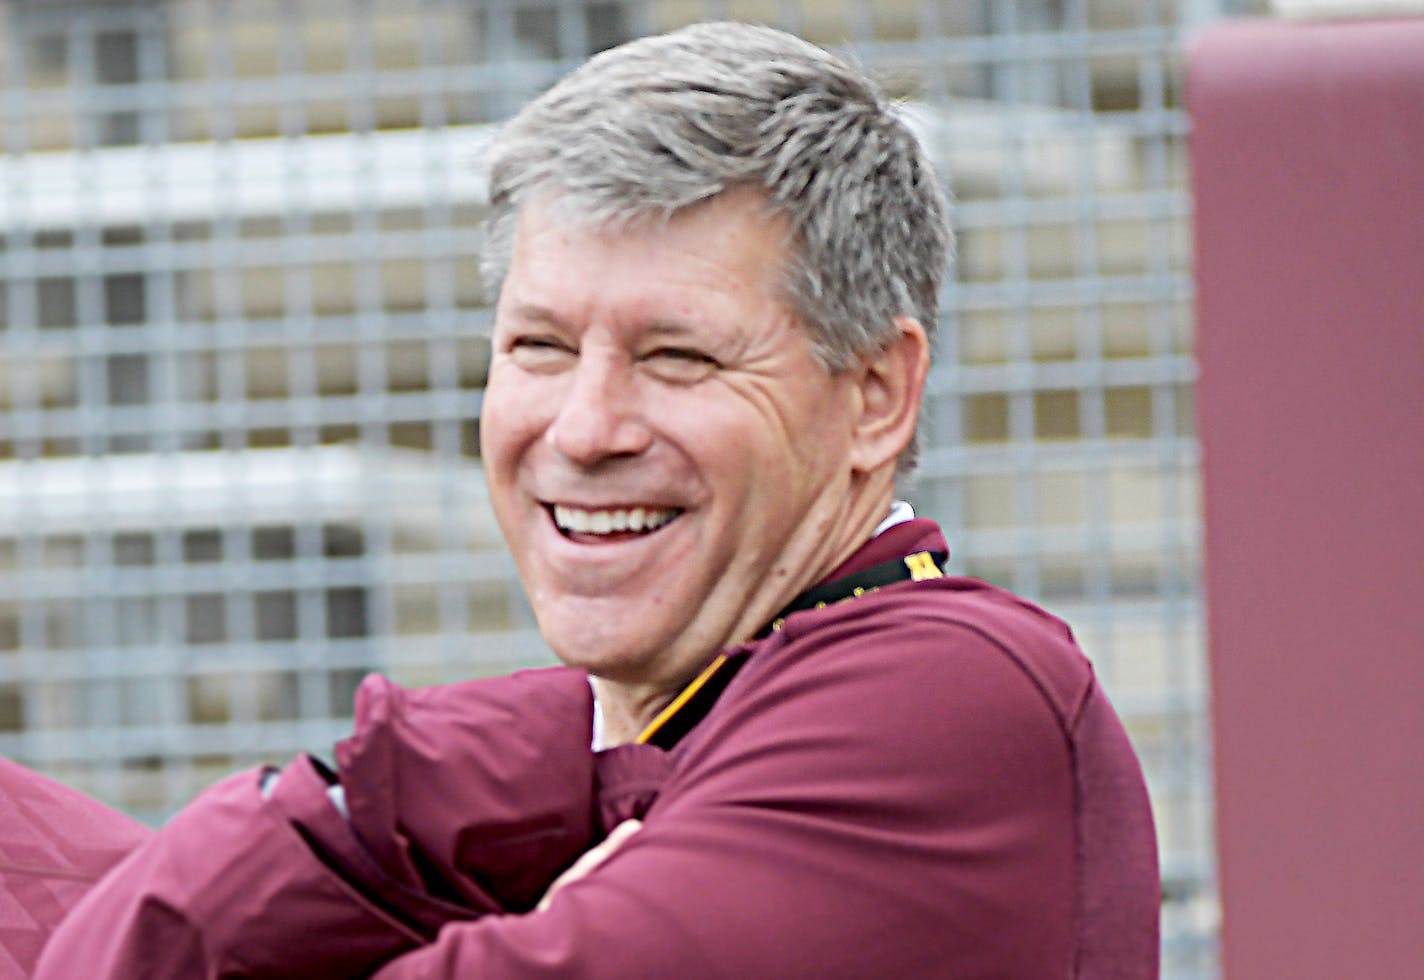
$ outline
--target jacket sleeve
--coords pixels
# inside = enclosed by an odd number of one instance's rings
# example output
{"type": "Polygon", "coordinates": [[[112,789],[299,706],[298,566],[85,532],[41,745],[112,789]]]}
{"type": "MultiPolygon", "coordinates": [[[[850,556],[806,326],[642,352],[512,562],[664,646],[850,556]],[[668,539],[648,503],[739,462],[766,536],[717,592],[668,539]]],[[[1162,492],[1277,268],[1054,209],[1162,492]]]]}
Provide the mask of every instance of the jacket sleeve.
{"type": "Polygon", "coordinates": [[[369,678],[358,695],[356,733],[337,747],[341,779],[311,758],[300,757],[280,772],[246,772],[210,788],[108,875],[64,921],[45,949],[37,978],[351,977],[367,974],[383,961],[430,941],[445,924],[532,906],[550,880],[596,839],[595,763],[588,745],[592,710],[586,677],[573,671],[553,670],[408,693],[379,678],[369,678]]]}
{"type": "Polygon", "coordinates": [[[433,943],[396,958],[377,974],[377,980],[681,977],[1065,977],[1071,975],[1074,916],[1074,798],[1071,751],[1062,726],[1029,677],[983,637],[967,629],[909,627],[812,646],[788,646],[766,660],[801,661],[794,670],[760,670],[759,657],[744,667],[716,709],[688,739],[694,740],[639,832],[597,870],[561,890],[544,911],[448,925],[433,943]]]}

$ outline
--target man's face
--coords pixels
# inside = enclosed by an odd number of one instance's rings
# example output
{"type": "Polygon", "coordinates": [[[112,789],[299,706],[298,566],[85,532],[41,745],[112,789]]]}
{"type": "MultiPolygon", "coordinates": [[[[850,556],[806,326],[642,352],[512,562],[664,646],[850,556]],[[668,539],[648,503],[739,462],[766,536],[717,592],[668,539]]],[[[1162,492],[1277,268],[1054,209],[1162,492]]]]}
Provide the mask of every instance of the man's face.
{"type": "Polygon", "coordinates": [[[544,635],[561,659],[611,680],[674,690],[695,674],[718,647],[745,639],[844,556],[840,531],[851,474],[848,454],[858,396],[851,374],[830,374],[813,356],[807,332],[775,294],[783,262],[784,225],[760,212],[760,197],[732,192],[662,223],[646,222],[613,232],[560,221],[557,209],[528,205],[519,216],[512,260],[497,309],[491,370],[483,404],[481,442],[493,504],[544,635]]]}

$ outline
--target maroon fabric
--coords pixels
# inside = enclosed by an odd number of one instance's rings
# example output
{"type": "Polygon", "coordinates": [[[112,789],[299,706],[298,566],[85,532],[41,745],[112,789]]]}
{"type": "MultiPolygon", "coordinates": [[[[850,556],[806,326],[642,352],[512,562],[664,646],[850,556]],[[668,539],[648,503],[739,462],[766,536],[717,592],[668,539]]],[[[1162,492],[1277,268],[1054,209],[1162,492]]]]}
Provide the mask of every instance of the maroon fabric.
{"type": "MultiPolygon", "coordinates": [[[[640,832],[594,874],[562,890],[545,913],[452,925],[431,945],[389,963],[378,980],[424,977],[874,976],[1143,978],[1157,976],[1158,879],[1152,822],[1139,767],[1110,708],[1063,624],[1001,591],[966,579],[897,584],[844,604],[791,616],[780,633],[747,649],[748,661],[711,713],[672,753],[672,773],[640,832]]],[[[876,542],[842,570],[875,564],[908,551],[943,548],[937,530],[922,520],[876,542]]]]}
{"type": "MultiPolygon", "coordinates": [[[[703,722],[671,752],[631,745],[599,755],[589,752],[590,708],[586,678],[559,668],[408,696],[378,681],[365,690],[355,739],[340,750],[355,835],[325,799],[326,780],[312,765],[289,767],[269,800],[261,799],[255,775],[240,776],[206,795],[101,884],[61,928],[37,975],[44,977],[358,976],[383,965],[379,978],[726,976],[1152,977],[1156,972],[1156,852],[1140,770],[1088,667],[1062,623],[1000,590],[966,579],[894,584],[849,602],[792,615],[778,634],[730,652],[746,662],[703,722]],[[564,813],[570,847],[520,851],[544,879],[623,816],[643,814],[644,828],[596,871],[560,891],[544,912],[496,915],[505,873],[460,859],[482,825],[497,828],[496,845],[521,814],[564,813]],[[464,904],[430,940],[439,907],[410,900],[418,890],[460,892],[422,899],[464,904]],[[580,807],[589,840],[578,841],[580,807]]],[[[917,520],[877,539],[855,559],[868,565],[944,545],[933,523],[917,520]]]]}
{"type": "Polygon", "coordinates": [[[1160,897],[1155,838],[1145,788],[1137,771],[1135,755],[1114,711],[1097,688],[1086,699],[1078,717],[1075,735],[1078,812],[1079,886],[1077,976],[1085,978],[1132,978],[1156,975],[1160,944],[1154,916],[1160,897]],[[1143,915],[1153,909],[1153,929],[1144,928],[1143,915]]]}
{"type": "Polygon", "coordinates": [[[150,831],[133,820],[41,775],[0,757],[0,978],[27,978],[48,935],[104,872],[150,835],[150,831]]]}
{"type": "Polygon", "coordinates": [[[110,874],[63,923],[46,949],[36,977],[182,978],[239,976],[346,977],[361,975],[388,958],[429,940],[448,922],[530,905],[550,880],[595,841],[596,766],[588,747],[592,718],[588,679],[572,670],[549,670],[419,691],[403,691],[381,678],[369,678],[358,695],[356,733],[337,747],[350,821],[343,818],[328,795],[332,777],[308,758],[292,762],[265,796],[262,771],[238,774],[206,792],[110,874]]]}
{"type": "MultiPolygon", "coordinates": [[[[301,815],[304,805],[291,800],[259,806],[259,772],[234,775],[210,789],[103,879],[62,923],[43,952],[34,976],[57,978],[107,978],[330,977],[358,976],[372,963],[416,946],[422,938],[383,911],[377,898],[356,894],[345,878],[314,858],[310,846],[290,818],[301,815]]],[[[303,784],[325,786],[315,770],[297,765],[286,771],[277,793],[296,797],[303,784]]],[[[326,803],[320,791],[308,801],[326,803]]]]}
{"type": "Polygon", "coordinates": [[[655,801],[670,772],[671,760],[668,753],[651,745],[627,744],[598,753],[595,757],[595,764],[600,827],[607,832],[624,820],[632,818],[643,819],[655,801]]]}
{"type": "Polygon", "coordinates": [[[527,911],[535,905],[552,876],[586,849],[593,837],[594,766],[588,747],[592,724],[591,697],[586,680],[566,671],[551,679],[540,672],[520,672],[491,684],[404,691],[383,677],[369,677],[357,695],[356,734],[339,745],[336,752],[353,828],[373,858],[391,876],[475,910],[527,911]],[[472,798],[469,783],[477,778],[478,794],[472,798]]]}

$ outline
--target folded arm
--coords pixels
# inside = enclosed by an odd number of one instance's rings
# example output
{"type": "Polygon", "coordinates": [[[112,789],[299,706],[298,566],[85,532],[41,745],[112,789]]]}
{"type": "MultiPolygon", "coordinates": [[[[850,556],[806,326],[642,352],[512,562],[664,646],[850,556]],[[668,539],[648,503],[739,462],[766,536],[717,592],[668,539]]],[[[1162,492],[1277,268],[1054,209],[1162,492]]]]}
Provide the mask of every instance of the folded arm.
{"type": "Polygon", "coordinates": [[[393,956],[431,941],[444,925],[493,913],[529,910],[558,873],[602,836],[598,767],[588,745],[591,711],[587,680],[575,671],[552,670],[423,691],[404,691],[379,678],[369,678],[358,696],[355,734],[336,748],[340,776],[305,755],[279,771],[254,769],[210,788],[108,875],[64,921],[46,948],[37,977],[90,977],[349,976],[365,974],[393,956]]]}

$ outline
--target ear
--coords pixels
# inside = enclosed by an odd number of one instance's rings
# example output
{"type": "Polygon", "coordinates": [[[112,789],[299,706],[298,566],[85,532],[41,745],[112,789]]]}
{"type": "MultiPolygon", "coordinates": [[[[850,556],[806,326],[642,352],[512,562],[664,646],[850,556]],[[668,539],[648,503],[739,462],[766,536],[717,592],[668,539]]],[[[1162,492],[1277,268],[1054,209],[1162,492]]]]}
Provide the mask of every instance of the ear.
{"type": "Polygon", "coordinates": [[[913,438],[930,363],[929,342],[924,327],[913,317],[899,317],[894,321],[898,331],[896,338],[878,353],[864,359],[858,368],[859,414],[854,431],[851,455],[852,471],[858,474],[872,473],[889,464],[892,469],[899,455],[913,438]]]}

